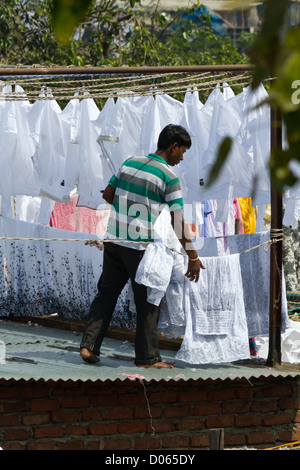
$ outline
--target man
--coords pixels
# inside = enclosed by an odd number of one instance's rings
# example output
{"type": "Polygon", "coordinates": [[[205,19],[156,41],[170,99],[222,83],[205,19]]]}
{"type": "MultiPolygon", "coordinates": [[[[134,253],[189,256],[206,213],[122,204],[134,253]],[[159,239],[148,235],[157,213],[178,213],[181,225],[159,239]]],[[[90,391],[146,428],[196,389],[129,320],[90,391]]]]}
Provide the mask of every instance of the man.
{"type": "Polygon", "coordinates": [[[104,243],[103,269],[98,285],[98,292],[91,305],[88,319],[81,343],[81,356],[84,361],[91,363],[99,362],[100,347],[107,331],[117,300],[127,281],[131,279],[137,315],[135,341],[135,364],[140,367],[171,368],[174,366],[162,361],[158,346],[157,326],[160,308],[147,302],[147,288],[135,282],[135,275],[148,243],[153,241],[153,225],[159,214],[159,207],[166,203],[170,208],[172,225],[189,259],[186,275],[191,281],[198,282],[200,270],[204,268],[190,239],[186,238],[185,223],[182,215],[183,203],[179,179],[171,169],[182,161],[184,152],[191,146],[191,140],[188,133],[183,127],[170,124],[163,129],[159,136],[157,152],[146,157],[134,157],[125,161],[118,173],[111,178],[103,194],[103,198],[112,205],[106,238],[114,241],[104,243]]]}

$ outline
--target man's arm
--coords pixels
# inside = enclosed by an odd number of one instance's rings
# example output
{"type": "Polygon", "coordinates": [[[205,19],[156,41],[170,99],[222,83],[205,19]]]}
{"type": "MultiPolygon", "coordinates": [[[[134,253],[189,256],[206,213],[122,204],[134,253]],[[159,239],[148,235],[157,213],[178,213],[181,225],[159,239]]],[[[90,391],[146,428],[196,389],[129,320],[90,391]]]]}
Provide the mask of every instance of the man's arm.
{"type": "Polygon", "coordinates": [[[185,222],[181,210],[171,211],[171,221],[173,229],[188,257],[189,258],[187,271],[185,275],[191,280],[197,282],[199,278],[200,273],[200,269],[206,269],[203,265],[198,256],[197,252],[194,248],[192,241],[188,238],[186,236],[187,231],[185,222]]]}
{"type": "Polygon", "coordinates": [[[102,196],[105,201],[110,204],[112,204],[115,192],[115,187],[114,189],[109,183],[103,192],[102,196]]]}

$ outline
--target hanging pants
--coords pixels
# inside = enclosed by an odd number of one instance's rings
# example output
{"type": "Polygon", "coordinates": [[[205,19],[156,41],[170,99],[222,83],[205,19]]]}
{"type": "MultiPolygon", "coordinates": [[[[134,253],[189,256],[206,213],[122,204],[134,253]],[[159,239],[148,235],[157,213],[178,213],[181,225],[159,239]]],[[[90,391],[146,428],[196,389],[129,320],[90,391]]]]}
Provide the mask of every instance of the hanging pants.
{"type": "Polygon", "coordinates": [[[135,282],[135,277],[138,266],[144,254],[144,250],[137,250],[112,243],[105,243],[103,259],[103,270],[98,283],[98,291],[94,299],[91,304],[88,318],[81,342],[81,348],[86,348],[98,355],[100,354],[100,347],[105,336],[111,320],[118,298],[129,279],[131,280],[137,314],[136,323],[135,346],[135,365],[151,365],[161,360],[158,344],[157,326],[159,315],[159,306],[151,304],[147,301],[147,287],[135,282]]]}

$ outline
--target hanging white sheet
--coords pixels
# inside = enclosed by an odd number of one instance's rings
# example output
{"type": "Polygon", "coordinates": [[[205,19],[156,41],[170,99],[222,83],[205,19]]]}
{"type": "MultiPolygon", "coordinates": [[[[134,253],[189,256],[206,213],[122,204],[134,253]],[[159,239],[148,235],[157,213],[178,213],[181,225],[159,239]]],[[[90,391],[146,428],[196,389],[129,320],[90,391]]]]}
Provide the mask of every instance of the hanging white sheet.
{"type": "MultiPolygon", "coordinates": [[[[22,100],[9,101],[4,99],[0,101],[0,166],[1,170],[0,175],[0,192],[2,199],[1,213],[8,216],[12,216],[11,197],[13,195],[31,194],[35,196],[39,195],[40,189],[40,183],[32,160],[35,150],[35,143],[31,136],[28,121],[28,113],[31,106],[26,99],[22,100]]],[[[10,93],[13,88],[9,85],[3,88],[2,93],[10,93]]],[[[24,95],[24,91],[20,86],[16,85],[15,92],[24,95]]]]}
{"type": "MultiPolygon", "coordinates": [[[[102,268],[102,262],[103,252],[94,247],[85,246],[84,242],[66,241],[5,240],[0,242],[0,309],[2,317],[12,313],[16,316],[37,316],[58,313],[65,318],[86,320],[90,305],[97,291],[97,284],[102,268]],[[3,268],[5,259],[7,264],[7,280],[3,268]]],[[[0,217],[0,236],[29,238],[90,239],[97,236],[83,233],[57,229],[4,217],[0,217]]],[[[112,326],[126,327],[131,329],[135,327],[134,318],[128,310],[127,287],[120,297],[116,306],[112,326]]]]}
{"type": "Polygon", "coordinates": [[[198,364],[231,362],[250,358],[248,329],[247,325],[239,259],[239,255],[232,255],[219,258],[203,258],[203,262],[207,269],[207,276],[201,272],[201,284],[196,284],[189,281],[185,281],[185,302],[186,326],[182,343],[176,358],[190,364],[198,364]],[[219,281],[211,285],[213,279],[219,277],[219,281]]]}

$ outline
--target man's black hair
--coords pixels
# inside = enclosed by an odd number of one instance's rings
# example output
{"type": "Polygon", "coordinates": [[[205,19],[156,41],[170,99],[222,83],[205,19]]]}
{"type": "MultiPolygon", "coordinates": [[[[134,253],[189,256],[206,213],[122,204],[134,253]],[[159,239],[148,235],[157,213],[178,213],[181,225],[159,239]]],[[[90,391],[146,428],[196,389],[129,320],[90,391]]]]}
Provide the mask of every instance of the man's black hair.
{"type": "Polygon", "coordinates": [[[179,146],[184,146],[189,149],[191,146],[191,139],[189,134],[186,129],[179,125],[169,124],[162,130],[159,136],[158,141],[158,146],[157,144],[159,150],[165,150],[171,145],[176,142],[177,142],[179,146]]]}

